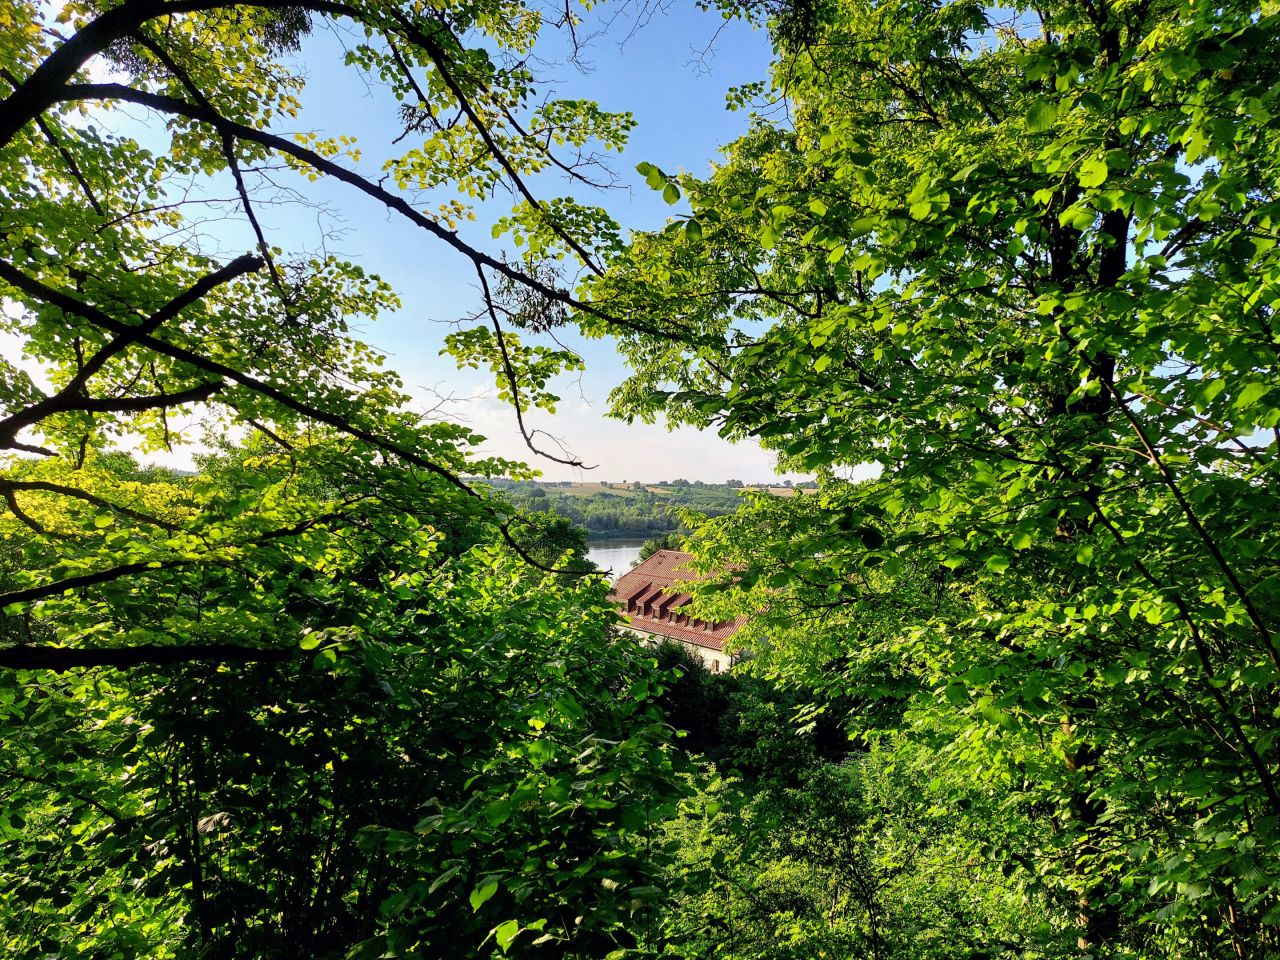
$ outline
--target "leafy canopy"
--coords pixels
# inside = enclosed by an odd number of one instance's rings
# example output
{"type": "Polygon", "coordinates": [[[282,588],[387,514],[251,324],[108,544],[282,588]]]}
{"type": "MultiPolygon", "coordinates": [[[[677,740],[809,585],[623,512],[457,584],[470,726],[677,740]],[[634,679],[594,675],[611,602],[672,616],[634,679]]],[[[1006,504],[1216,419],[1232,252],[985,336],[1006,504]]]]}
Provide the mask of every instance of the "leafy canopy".
{"type": "Polygon", "coordinates": [[[657,897],[646,831],[672,798],[671,759],[653,701],[663,683],[650,662],[612,640],[604,582],[582,575],[581,536],[553,517],[526,517],[470,477],[531,476],[521,464],[475,456],[472,430],[417,415],[401,382],[352,330],[401,305],[385,281],[338,257],[269,243],[280,197],[306,201],[309,182],[325,179],[407,221],[477,274],[493,329],[450,342],[459,360],[498,372],[517,416],[555,403],[546,383],[575,357],[522,342],[498,323],[518,306],[530,324],[574,303],[549,264],[525,270],[466,243],[455,230],[473,201],[510,189],[520,202],[500,228],[550,261],[596,231],[597,212],[566,198],[539,201],[525,179],[547,169],[582,183],[602,150],[621,146],[632,121],[588,102],[542,98],[529,63],[545,15],[519,2],[420,4],[190,0],[44,3],[0,0],[0,332],[18,348],[0,362],[0,722],[5,821],[0,827],[0,946],[13,957],[259,956],[604,955],[635,945],[634,925],[657,897]],[[306,64],[296,55],[310,31],[337,23],[357,38],[344,59],[354,89],[374,84],[399,108],[403,138],[389,145],[281,131],[296,126],[306,64]],[[123,450],[152,454],[195,441],[210,450],[194,475],[140,467],[123,450]]]}
{"type": "MultiPolygon", "coordinates": [[[[624,418],[668,417],[737,438],[758,437],[788,468],[818,472],[820,491],[781,502],[759,497],[747,512],[707,524],[702,551],[707,569],[747,565],[722,609],[759,612],[759,667],[906,700],[908,722],[953,732],[942,755],[957,769],[1003,784],[1010,812],[1032,810],[1053,829],[1027,836],[1023,868],[1071,897],[1054,921],[1091,954],[1222,956],[1275,949],[1279,764],[1277,466],[1280,255],[1277,251],[1276,12],[1272,4],[1059,2],[1032,6],[849,0],[782,14],[773,25],[779,55],[770,84],[741,90],[754,122],[709,178],[643,168],[651,187],[689,205],[662,230],[635,235],[605,276],[584,285],[594,303],[645,316],[656,330],[618,338],[633,372],[612,397],[624,418]],[[849,482],[869,465],[877,481],[849,482]]],[[[580,316],[588,333],[617,332],[597,317],[580,316]]]]}

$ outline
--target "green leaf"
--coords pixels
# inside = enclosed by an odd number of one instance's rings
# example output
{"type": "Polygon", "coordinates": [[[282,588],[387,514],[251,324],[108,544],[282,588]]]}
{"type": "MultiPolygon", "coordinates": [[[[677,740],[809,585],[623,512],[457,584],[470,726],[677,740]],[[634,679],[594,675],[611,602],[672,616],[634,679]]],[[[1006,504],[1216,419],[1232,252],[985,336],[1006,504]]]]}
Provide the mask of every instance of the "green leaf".
{"type": "Polygon", "coordinates": [[[677,203],[681,197],[681,193],[678,187],[672,183],[667,183],[663,189],[663,198],[666,203],[670,205],[677,203]]]}
{"type": "Polygon", "coordinates": [[[1052,128],[1057,118],[1057,108],[1052,102],[1040,100],[1032,104],[1026,115],[1026,127],[1029,132],[1035,133],[1046,132],[1052,128]]]}
{"type": "Polygon", "coordinates": [[[506,920],[492,930],[496,942],[504,954],[507,953],[512,943],[521,930],[519,922],[515,920],[506,920]]]}
{"type": "Polygon", "coordinates": [[[490,877],[474,888],[469,897],[469,901],[474,911],[478,911],[498,890],[499,882],[497,878],[490,877]]]}
{"type": "Polygon", "coordinates": [[[433,894],[461,872],[463,864],[456,864],[435,878],[430,885],[428,889],[428,894],[433,894]]]}
{"type": "Polygon", "coordinates": [[[1065,209],[1059,216],[1059,222],[1064,226],[1068,226],[1083,232],[1091,228],[1096,220],[1096,212],[1091,208],[1083,204],[1075,204],[1065,209]]]}
{"type": "Polygon", "coordinates": [[[1233,405],[1236,409],[1244,411],[1256,405],[1269,391],[1269,385],[1255,381],[1249,383],[1243,388],[1233,405]]]}
{"type": "Polygon", "coordinates": [[[662,189],[667,180],[662,172],[656,165],[646,162],[642,162],[636,165],[636,169],[641,175],[645,177],[647,185],[654,190],[662,189]]]}
{"type": "Polygon", "coordinates": [[[1108,174],[1108,166],[1104,160],[1096,157],[1090,157],[1083,162],[1078,173],[1078,180],[1083,187],[1090,188],[1095,188],[1101,185],[1106,181],[1108,174]]]}

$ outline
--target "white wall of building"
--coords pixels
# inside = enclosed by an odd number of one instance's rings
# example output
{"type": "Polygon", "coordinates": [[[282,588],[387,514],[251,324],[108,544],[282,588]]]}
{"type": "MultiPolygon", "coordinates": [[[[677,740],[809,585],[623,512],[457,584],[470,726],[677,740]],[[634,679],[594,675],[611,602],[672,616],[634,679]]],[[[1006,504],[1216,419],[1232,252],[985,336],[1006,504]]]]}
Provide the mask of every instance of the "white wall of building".
{"type": "Polygon", "coordinates": [[[620,631],[628,634],[639,640],[644,646],[655,647],[665,640],[671,640],[681,644],[685,649],[699,658],[707,669],[715,673],[726,672],[732,665],[735,659],[732,655],[724,651],[713,650],[672,637],[667,637],[643,631],[622,627],[620,631]]]}

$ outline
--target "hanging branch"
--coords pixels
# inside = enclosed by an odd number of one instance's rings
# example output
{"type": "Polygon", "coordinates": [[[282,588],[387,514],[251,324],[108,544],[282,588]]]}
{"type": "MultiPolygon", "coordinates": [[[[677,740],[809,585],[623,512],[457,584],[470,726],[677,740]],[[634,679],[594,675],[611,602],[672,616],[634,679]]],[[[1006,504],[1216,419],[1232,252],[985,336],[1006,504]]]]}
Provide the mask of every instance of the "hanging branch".
{"type": "MultiPolygon", "coordinates": [[[[273,256],[263,229],[252,204],[239,160],[235,152],[235,138],[224,132],[220,138],[222,153],[232,175],[242,207],[258,242],[259,253],[266,264],[288,315],[291,296],[273,256]]],[[[143,34],[136,32],[132,37],[154,55],[200,105],[211,111],[215,111],[213,103],[184,71],[158,43],[143,34]]]]}
{"type": "Polygon", "coordinates": [[[586,467],[583,461],[576,458],[568,459],[557,456],[541,449],[533,442],[533,435],[542,431],[529,431],[524,420],[518,379],[511,361],[504,334],[494,306],[491,290],[483,268],[477,265],[476,269],[482,289],[483,297],[499,349],[504,374],[512,395],[512,402],[519,430],[527,447],[534,453],[560,464],[583,469],[596,469],[592,467],[586,467]]]}

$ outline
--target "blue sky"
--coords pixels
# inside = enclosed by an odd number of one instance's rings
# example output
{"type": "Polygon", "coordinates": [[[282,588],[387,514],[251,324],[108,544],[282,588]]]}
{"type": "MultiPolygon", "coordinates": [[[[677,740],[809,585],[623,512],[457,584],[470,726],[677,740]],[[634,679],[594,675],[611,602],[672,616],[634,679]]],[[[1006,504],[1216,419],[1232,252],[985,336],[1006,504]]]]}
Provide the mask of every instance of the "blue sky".
{"type": "MultiPolygon", "coordinates": [[[[575,455],[598,468],[586,473],[532,458],[518,435],[511,410],[496,399],[488,377],[458,371],[449,358],[438,356],[443,338],[457,318],[475,312],[479,303],[470,264],[420,231],[338,184],[315,184],[305,192],[332,207],[339,234],[326,240],[327,248],[384,276],[402,296],[404,309],[362,329],[363,337],[382,350],[424,407],[435,405],[435,393],[457,398],[440,410],[488,437],[487,452],[534,462],[549,479],[722,479],[764,480],[772,475],[773,458],[752,444],[729,445],[712,433],[631,425],[605,418],[605,395],[625,374],[609,341],[585,342],[571,335],[564,339],[588,361],[585,375],[556,384],[562,401],[555,417],[537,413],[533,425],[563,439],[575,455]]],[[[630,6],[585,50],[586,72],[561,60],[565,48],[549,28],[535,53],[549,61],[540,68],[556,96],[596,100],[604,109],[633,112],[637,124],[624,155],[608,154],[623,188],[584,198],[580,189],[540,178],[538,186],[545,195],[568,192],[607,207],[624,228],[659,227],[672,211],[635,171],[635,164],[646,160],[667,169],[707,173],[720,147],[746,130],[747,114],[727,111],[724,98],[729,87],[765,77],[771,53],[767,33],[681,3],[634,30],[630,6]]],[[[355,134],[363,151],[361,166],[369,174],[397,150],[390,142],[400,132],[393,99],[341,65],[342,46],[355,40],[324,28],[309,38],[301,53],[309,76],[299,128],[326,134],[355,134]]],[[[284,248],[315,247],[319,236],[315,210],[285,206],[268,213],[270,240],[284,248]]],[[[473,242],[493,250],[492,221],[510,210],[510,199],[502,196],[477,208],[478,221],[462,231],[473,242]]],[[[618,14],[618,6],[588,13],[583,35],[603,28],[599,17],[618,14]]]]}

